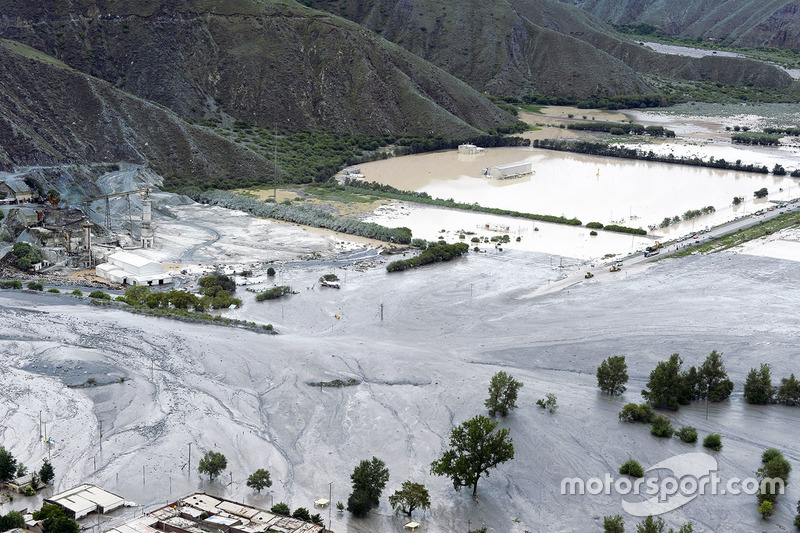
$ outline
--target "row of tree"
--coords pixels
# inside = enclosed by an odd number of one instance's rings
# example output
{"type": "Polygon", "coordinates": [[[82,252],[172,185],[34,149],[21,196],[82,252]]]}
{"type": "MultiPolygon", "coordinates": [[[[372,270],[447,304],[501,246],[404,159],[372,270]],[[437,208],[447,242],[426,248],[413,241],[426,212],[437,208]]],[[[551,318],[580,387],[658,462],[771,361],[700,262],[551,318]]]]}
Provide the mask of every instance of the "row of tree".
{"type": "Polygon", "coordinates": [[[416,256],[409,259],[394,261],[388,264],[386,268],[387,272],[393,272],[406,270],[437,262],[449,261],[453,259],[461,256],[469,252],[469,247],[466,243],[442,244],[432,242],[427,244],[426,249],[416,256]]]}
{"type": "Polygon", "coordinates": [[[759,370],[752,368],[748,374],[744,387],[744,397],[747,402],[751,404],[763,405],[770,404],[781,404],[791,406],[800,406],[800,383],[793,373],[787,378],[782,378],[779,386],[775,388],[772,384],[771,373],[771,367],[767,364],[762,364],[759,370]]]}
{"type": "MultiPolygon", "coordinates": [[[[661,517],[654,518],[651,514],[636,526],[636,533],[665,533],[666,525],[661,517]]],[[[624,521],[623,517],[619,515],[613,516],[605,516],[603,525],[604,529],[604,533],[624,533],[624,521]]],[[[682,525],[677,531],[671,528],[668,531],[668,533],[692,533],[694,530],[691,522],[682,525]]]]}
{"type": "Polygon", "coordinates": [[[671,130],[666,129],[662,126],[644,126],[640,124],[632,123],[621,123],[613,122],[593,121],[591,122],[585,122],[571,123],[567,125],[567,129],[606,132],[616,135],[628,134],[639,135],[647,135],[657,137],[675,137],[675,132],[671,130]]]}

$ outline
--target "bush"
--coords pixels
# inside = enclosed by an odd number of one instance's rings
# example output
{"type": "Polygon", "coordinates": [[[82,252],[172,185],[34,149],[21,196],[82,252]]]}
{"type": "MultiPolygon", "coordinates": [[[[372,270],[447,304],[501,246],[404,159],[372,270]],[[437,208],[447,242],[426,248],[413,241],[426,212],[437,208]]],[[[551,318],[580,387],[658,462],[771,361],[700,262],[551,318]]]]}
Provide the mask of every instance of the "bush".
{"type": "Polygon", "coordinates": [[[674,435],[674,430],[668,417],[664,415],[658,415],[652,420],[653,426],[651,429],[651,435],[662,438],[670,438],[674,435]]]}
{"type": "Polygon", "coordinates": [[[32,281],[28,283],[26,287],[30,290],[41,291],[44,289],[43,284],[39,282],[32,281]]]}
{"type": "Polygon", "coordinates": [[[677,436],[684,442],[689,443],[696,443],[698,436],[696,428],[689,426],[684,426],[677,432],[677,436]]]}
{"type": "Polygon", "coordinates": [[[83,297],[83,293],[81,290],[77,289],[73,290],[70,294],[76,297],[82,298],[83,297]]]}
{"type": "Polygon", "coordinates": [[[650,423],[656,415],[651,405],[647,403],[643,403],[638,405],[634,403],[628,403],[623,408],[618,415],[620,420],[624,422],[639,423],[650,423]]]}
{"type": "Polygon", "coordinates": [[[623,475],[628,475],[635,478],[640,478],[644,476],[644,470],[640,463],[634,459],[630,459],[622,465],[619,470],[619,473],[623,475]]]}
{"type": "Polygon", "coordinates": [[[290,286],[276,286],[260,293],[256,297],[256,301],[260,301],[259,302],[267,300],[276,299],[288,294],[292,294],[292,290],[290,286]]]}
{"type": "Polygon", "coordinates": [[[597,231],[593,230],[591,230],[589,234],[591,236],[596,236],[598,235],[597,231]]]}
{"type": "Polygon", "coordinates": [[[56,288],[51,288],[46,291],[50,293],[59,294],[60,292],[60,290],[56,288]]]}
{"type": "Polygon", "coordinates": [[[323,281],[334,282],[339,280],[338,276],[334,274],[324,274],[324,275],[320,277],[320,281],[323,281]]]}
{"type": "Polygon", "coordinates": [[[703,442],[703,446],[712,450],[717,451],[721,450],[722,446],[720,434],[710,434],[706,436],[703,442]]]}
{"type": "Polygon", "coordinates": [[[4,281],[0,282],[0,288],[7,289],[22,289],[23,286],[21,281],[19,280],[11,280],[9,281],[4,281]]]}
{"type": "Polygon", "coordinates": [[[94,290],[96,291],[92,291],[89,295],[89,299],[90,298],[101,300],[111,300],[111,296],[108,294],[104,292],[99,290],[94,290]]]}
{"type": "Polygon", "coordinates": [[[271,507],[270,511],[275,514],[283,516],[290,516],[290,507],[285,503],[281,502],[271,507]]]}
{"type": "Polygon", "coordinates": [[[292,513],[292,517],[298,519],[303,520],[309,522],[311,521],[311,517],[310,513],[308,509],[303,507],[299,507],[292,513]]]}
{"type": "Polygon", "coordinates": [[[275,276],[276,272],[274,268],[273,267],[269,267],[267,270],[267,276],[271,277],[275,276]]]}

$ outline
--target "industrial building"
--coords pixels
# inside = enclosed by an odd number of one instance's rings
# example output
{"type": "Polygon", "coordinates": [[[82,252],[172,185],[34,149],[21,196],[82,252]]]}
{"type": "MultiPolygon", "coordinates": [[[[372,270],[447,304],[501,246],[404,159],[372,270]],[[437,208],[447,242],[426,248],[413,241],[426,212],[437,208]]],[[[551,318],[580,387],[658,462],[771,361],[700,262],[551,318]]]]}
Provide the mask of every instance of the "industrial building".
{"type": "Polygon", "coordinates": [[[525,161],[493,166],[483,170],[483,174],[493,179],[511,179],[524,176],[533,172],[532,163],[525,161]]]}
{"type": "Polygon", "coordinates": [[[458,146],[458,153],[461,155],[477,155],[485,153],[485,149],[472,144],[462,144],[458,146]]]}
{"type": "Polygon", "coordinates": [[[32,200],[34,196],[34,192],[22,179],[16,178],[10,178],[0,183],[0,202],[7,203],[18,203],[16,204],[26,203],[32,200]]]}
{"type": "Polygon", "coordinates": [[[126,251],[119,251],[111,254],[106,258],[107,262],[97,265],[95,271],[98,276],[116,283],[137,286],[143,286],[161,285],[171,283],[171,276],[169,272],[165,272],[162,264],[126,251]]]}
{"type": "Polygon", "coordinates": [[[91,513],[96,512],[102,514],[106,514],[123,506],[124,502],[123,498],[91,484],[84,484],[44,499],[44,504],[55,504],[64,508],[67,515],[77,520],[86,516],[91,513]]]}
{"type": "Polygon", "coordinates": [[[148,513],[144,516],[109,530],[103,533],[157,533],[161,532],[176,533],[263,533],[269,532],[284,533],[322,533],[326,531],[323,526],[287,516],[278,515],[268,511],[201,493],[195,493],[173,503],[148,513]]]}

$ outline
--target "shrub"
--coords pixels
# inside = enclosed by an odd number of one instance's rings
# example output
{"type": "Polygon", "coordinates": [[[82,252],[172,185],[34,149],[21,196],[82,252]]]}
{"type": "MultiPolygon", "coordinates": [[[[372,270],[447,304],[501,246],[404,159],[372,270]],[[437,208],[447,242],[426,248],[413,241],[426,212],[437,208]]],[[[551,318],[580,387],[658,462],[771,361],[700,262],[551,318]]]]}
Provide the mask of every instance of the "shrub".
{"type": "Polygon", "coordinates": [[[614,516],[604,516],[603,527],[604,527],[603,532],[606,533],[624,533],[624,521],[621,515],[616,515],[614,516]]]}
{"type": "Polygon", "coordinates": [[[290,286],[276,286],[260,293],[256,297],[256,301],[260,301],[259,302],[267,300],[276,299],[288,294],[292,294],[292,290],[290,286]]]}
{"type": "Polygon", "coordinates": [[[551,393],[546,394],[546,398],[541,398],[535,403],[542,408],[547,409],[550,414],[554,414],[558,407],[557,403],[557,399],[555,395],[551,393]]]}
{"type": "Polygon", "coordinates": [[[111,300],[111,296],[108,294],[104,292],[99,290],[94,290],[96,291],[92,291],[89,295],[89,298],[97,299],[102,300],[111,300]]]}
{"type": "Polygon", "coordinates": [[[56,294],[60,293],[60,290],[56,288],[49,288],[47,292],[56,294]]]}
{"type": "Polygon", "coordinates": [[[604,225],[602,223],[598,222],[590,222],[586,224],[586,227],[592,229],[603,229],[604,225]]]}
{"type": "Polygon", "coordinates": [[[73,290],[70,294],[76,297],[82,298],[83,297],[83,293],[81,290],[77,289],[73,290]]]}
{"type": "Polygon", "coordinates": [[[24,491],[24,495],[29,497],[34,496],[35,496],[36,492],[36,490],[30,485],[29,485],[25,487],[24,491]]]}
{"type": "Polygon", "coordinates": [[[41,291],[44,289],[43,284],[39,282],[32,281],[27,284],[27,288],[30,290],[41,291]]]}
{"type": "Polygon", "coordinates": [[[662,438],[670,438],[674,435],[674,430],[668,417],[664,415],[657,415],[653,420],[653,426],[651,429],[651,435],[662,438]]]}
{"type": "Polygon", "coordinates": [[[472,243],[478,243],[480,242],[480,238],[478,237],[472,237],[471,240],[472,243]]]}
{"type": "Polygon", "coordinates": [[[292,517],[302,520],[310,522],[311,521],[311,517],[310,513],[307,508],[301,507],[295,510],[292,514],[292,517]]]}
{"type": "Polygon", "coordinates": [[[22,289],[22,282],[19,280],[12,280],[8,281],[4,281],[0,282],[0,288],[9,289],[22,289]]]}
{"type": "Polygon", "coordinates": [[[281,502],[271,507],[270,511],[275,514],[283,516],[290,516],[290,507],[285,503],[281,502]]]}
{"type": "Polygon", "coordinates": [[[334,274],[324,274],[324,275],[320,277],[320,281],[323,281],[334,282],[339,280],[338,276],[334,274]]]}
{"type": "Polygon", "coordinates": [[[592,236],[596,236],[598,235],[597,231],[593,230],[591,231],[590,231],[589,235],[592,236]]]}
{"type": "Polygon", "coordinates": [[[634,403],[628,403],[623,408],[618,415],[620,420],[624,422],[639,423],[650,423],[655,416],[655,412],[650,404],[644,403],[638,405],[634,403]]]}
{"type": "Polygon", "coordinates": [[[619,473],[623,475],[628,475],[635,478],[640,478],[644,476],[644,470],[640,463],[634,459],[629,459],[619,468],[619,473]]]}
{"type": "Polygon", "coordinates": [[[766,500],[762,501],[758,508],[759,513],[762,515],[762,518],[766,519],[770,517],[773,513],[773,505],[770,501],[766,500]]]}
{"type": "Polygon", "coordinates": [[[267,276],[271,277],[275,276],[276,272],[274,268],[273,267],[269,267],[267,270],[267,276]]]}
{"type": "Polygon", "coordinates": [[[710,434],[705,437],[703,442],[703,446],[712,450],[717,451],[721,450],[722,446],[720,434],[710,434]]]}
{"type": "Polygon", "coordinates": [[[677,432],[677,436],[684,442],[689,443],[696,443],[698,436],[696,428],[689,426],[684,426],[677,432]]]}

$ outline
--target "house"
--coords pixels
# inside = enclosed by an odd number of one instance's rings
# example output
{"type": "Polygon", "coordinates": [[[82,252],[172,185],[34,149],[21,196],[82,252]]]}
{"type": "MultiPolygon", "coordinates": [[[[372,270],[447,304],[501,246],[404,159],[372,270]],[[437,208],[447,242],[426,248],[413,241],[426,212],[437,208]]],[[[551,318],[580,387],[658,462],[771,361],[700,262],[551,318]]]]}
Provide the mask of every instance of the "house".
{"type": "Polygon", "coordinates": [[[88,484],[84,484],[44,499],[44,504],[55,504],[60,506],[65,509],[67,515],[76,520],[84,517],[93,512],[104,514],[108,513],[123,506],[124,502],[123,498],[94,485],[88,484]]]}
{"type": "MultiPolygon", "coordinates": [[[[20,494],[24,494],[26,488],[33,485],[33,473],[31,473],[23,476],[21,476],[6,482],[5,486],[8,490],[16,492],[20,494]]],[[[35,490],[38,487],[34,487],[35,490]]]]}
{"type": "Polygon", "coordinates": [[[484,170],[484,174],[491,178],[498,179],[509,179],[523,176],[533,172],[531,162],[517,162],[506,164],[493,166],[484,170]]]}
{"type": "Polygon", "coordinates": [[[26,203],[33,199],[34,195],[34,191],[21,179],[17,178],[9,178],[0,183],[0,197],[7,201],[4,203],[26,203]]]}
{"type": "Polygon", "coordinates": [[[458,154],[463,155],[479,155],[485,153],[485,149],[472,144],[463,144],[458,146],[458,154]]]}
{"type": "Polygon", "coordinates": [[[96,275],[116,283],[138,286],[144,285],[148,286],[172,283],[170,272],[165,272],[162,264],[130,252],[124,251],[119,251],[109,255],[106,262],[96,266],[96,275]]]}

